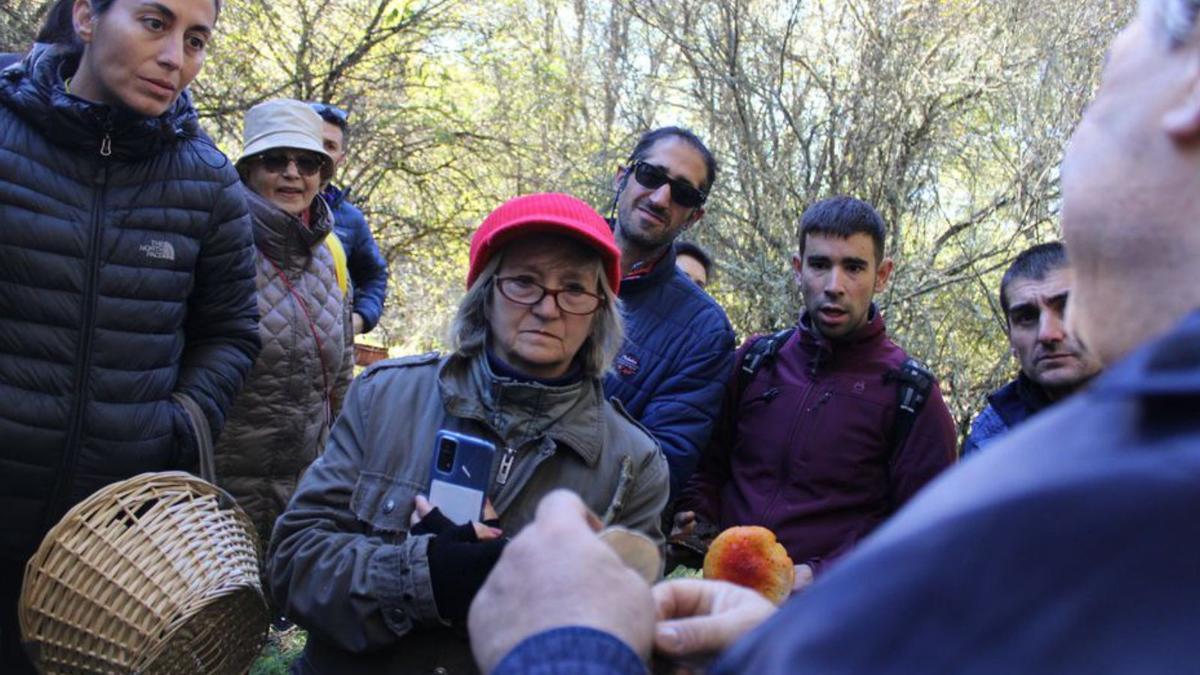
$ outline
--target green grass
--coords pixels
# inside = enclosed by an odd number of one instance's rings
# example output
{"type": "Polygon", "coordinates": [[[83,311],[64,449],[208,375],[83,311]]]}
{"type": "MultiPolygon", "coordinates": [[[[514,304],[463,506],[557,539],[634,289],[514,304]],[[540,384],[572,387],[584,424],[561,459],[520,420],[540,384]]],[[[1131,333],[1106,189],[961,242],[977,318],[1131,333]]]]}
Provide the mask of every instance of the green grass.
{"type": "Polygon", "coordinates": [[[286,675],[292,663],[300,654],[303,650],[307,636],[306,632],[297,626],[293,626],[287,630],[281,632],[272,627],[269,633],[267,642],[259,658],[250,669],[250,675],[286,675]]]}

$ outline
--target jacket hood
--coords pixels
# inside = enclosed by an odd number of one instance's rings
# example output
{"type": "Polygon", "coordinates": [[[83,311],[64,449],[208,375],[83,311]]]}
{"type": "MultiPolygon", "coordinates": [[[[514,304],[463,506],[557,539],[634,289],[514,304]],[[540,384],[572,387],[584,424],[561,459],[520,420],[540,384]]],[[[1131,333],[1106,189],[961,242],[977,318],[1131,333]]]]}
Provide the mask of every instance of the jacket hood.
{"type": "Polygon", "coordinates": [[[310,222],[306,227],[300,219],[288,213],[243,185],[248,209],[252,217],[255,245],[263,255],[284,269],[296,269],[306,265],[312,253],[312,249],[319,244],[333,231],[333,215],[320,195],[315,196],[310,206],[310,222]]]}
{"type": "Polygon", "coordinates": [[[110,138],[111,157],[118,160],[137,160],[158,154],[167,146],[190,138],[200,138],[201,134],[189,91],[185,90],[165,113],[151,119],[123,108],[90,102],[67,93],[63,79],[74,73],[79,63],[79,55],[62,46],[37,44],[21,63],[5,68],[0,74],[0,102],[57,145],[85,154],[92,153],[100,154],[106,136],[110,138]]]}
{"type": "Polygon", "coordinates": [[[601,384],[598,379],[585,377],[580,381],[562,386],[552,386],[500,377],[488,366],[486,355],[469,356],[449,355],[439,367],[438,379],[444,406],[449,415],[481,421],[513,447],[544,434],[575,451],[589,466],[594,466],[600,458],[604,428],[601,384]],[[571,423],[559,423],[570,415],[571,423]]]}

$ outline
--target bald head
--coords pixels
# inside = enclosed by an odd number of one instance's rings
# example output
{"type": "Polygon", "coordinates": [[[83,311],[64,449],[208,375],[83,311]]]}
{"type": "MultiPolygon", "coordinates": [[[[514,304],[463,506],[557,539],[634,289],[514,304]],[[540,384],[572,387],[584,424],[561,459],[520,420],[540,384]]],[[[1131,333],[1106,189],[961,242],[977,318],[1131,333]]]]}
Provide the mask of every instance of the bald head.
{"type": "Polygon", "coordinates": [[[1200,174],[1200,40],[1195,29],[1200,0],[1144,0],[1139,14],[1112,44],[1097,95],[1072,136],[1063,164],[1063,228],[1075,276],[1068,318],[1070,329],[1107,363],[1118,359],[1141,343],[1165,331],[1200,304],[1200,201],[1196,197],[1200,174]]]}

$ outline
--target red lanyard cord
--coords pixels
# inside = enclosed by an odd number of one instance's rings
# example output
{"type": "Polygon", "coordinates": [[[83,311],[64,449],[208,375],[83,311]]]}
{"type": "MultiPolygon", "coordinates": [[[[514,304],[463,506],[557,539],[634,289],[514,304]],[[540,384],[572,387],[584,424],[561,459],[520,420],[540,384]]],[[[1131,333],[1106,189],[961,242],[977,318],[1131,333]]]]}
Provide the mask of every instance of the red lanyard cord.
{"type": "Polygon", "coordinates": [[[331,427],[332,421],[332,392],[329,381],[329,377],[321,339],[306,302],[298,293],[281,267],[272,260],[264,255],[283,281],[291,296],[301,309],[306,319],[315,341],[317,354],[320,363],[322,378],[324,386],[326,425],[331,427]]]}

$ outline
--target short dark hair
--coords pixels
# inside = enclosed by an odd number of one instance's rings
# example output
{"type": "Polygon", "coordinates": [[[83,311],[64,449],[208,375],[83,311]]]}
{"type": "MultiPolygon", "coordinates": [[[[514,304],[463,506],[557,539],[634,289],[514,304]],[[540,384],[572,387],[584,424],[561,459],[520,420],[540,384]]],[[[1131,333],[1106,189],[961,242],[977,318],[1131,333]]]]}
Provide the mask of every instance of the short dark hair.
{"type": "MultiPolygon", "coordinates": [[[[75,31],[73,19],[73,8],[76,0],[57,0],[47,13],[43,24],[35,38],[36,43],[67,45],[75,52],[83,52],[84,44],[79,40],[75,31]]],[[[116,0],[90,0],[92,11],[96,16],[102,15],[110,9],[116,0]]],[[[221,0],[213,0],[218,16],[221,9],[221,0]]]]}
{"type": "Polygon", "coordinates": [[[348,112],[329,104],[313,102],[308,105],[326,122],[332,124],[340,129],[343,135],[343,147],[348,143],[350,135],[350,129],[348,123],[348,112]]]}
{"type": "Polygon", "coordinates": [[[714,156],[704,143],[690,130],[676,126],[666,126],[649,131],[642,135],[629,156],[627,162],[631,166],[636,162],[645,158],[656,143],[665,138],[674,136],[682,139],[696,149],[701,155],[705,164],[707,176],[703,184],[697,187],[707,195],[716,179],[718,167],[714,156]]]}
{"type": "Polygon", "coordinates": [[[703,248],[695,243],[688,241],[677,240],[674,244],[676,256],[686,255],[696,259],[700,262],[705,271],[706,276],[710,278],[713,276],[713,262],[709,253],[703,248]]]}
{"type": "Polygon", "coordinates": [[[1019,253],[1003,275],[999,293],[999,301],[1007,321],[1009,309],[1009,300],[1007,296],[1007,289],[1012,282],[1018,279],[1042,280],[1049,272],[1069,266],[1066,249],[1063,243],[1055,241],[1035,245],[1019,253]]]}
{"type": "Polygon", "coordinates": [[[807,235],[812,234],[832,236],[847,239],[855,234],[867,234],[873,239],[876,264],[880,263],[884,256],[886,229],[884,221],[877,211],[867,202],[848,196],[836,196],[813,203],[803,212],[798,230],[799,250],[802,256],[805,249],[807,235]]]}

